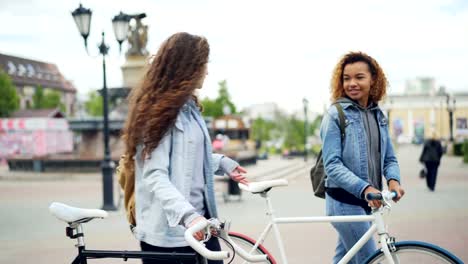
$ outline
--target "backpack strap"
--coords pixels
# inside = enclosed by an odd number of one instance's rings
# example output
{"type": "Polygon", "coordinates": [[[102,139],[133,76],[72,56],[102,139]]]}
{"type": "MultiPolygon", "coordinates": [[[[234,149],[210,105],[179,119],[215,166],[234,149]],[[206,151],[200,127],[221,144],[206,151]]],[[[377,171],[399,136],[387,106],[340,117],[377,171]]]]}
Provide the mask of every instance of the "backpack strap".
{"type": "Polygon", "coordinates": [[[341,104],[336,102],[336,103],[332,104],[337,108],[338,112],[339,122],[340,127],[341,137],[342,142],[344,142],[345,136],[345,130],[346,124],[345,115],[342,107],[341,104]]]}

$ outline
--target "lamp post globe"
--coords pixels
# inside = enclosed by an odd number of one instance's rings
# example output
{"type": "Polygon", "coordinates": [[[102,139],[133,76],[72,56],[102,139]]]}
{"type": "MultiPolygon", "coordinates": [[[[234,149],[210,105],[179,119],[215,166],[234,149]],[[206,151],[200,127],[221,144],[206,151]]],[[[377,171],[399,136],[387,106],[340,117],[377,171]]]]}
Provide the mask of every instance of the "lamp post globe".
{"type": "Polygon", "coordinates": [[[122,12],[121,12],[113,18],[112,21],[113,28],[116,39],[119,44],[119,49],[121,52],[121,47],[124,40],[126,39],[128,32],[129,23],[131,18],[130,16],[122,12]]]}
{"type": "Polygon", "coordinates": [[[79,31],[84,40],[84,43],[87,51],[87,39],[89,35],[90,31],[90,26],[91,22],[92,12],[90,9],[84,8],[80,3],[79,7],[72,12],[72,15],[79,31]]]}

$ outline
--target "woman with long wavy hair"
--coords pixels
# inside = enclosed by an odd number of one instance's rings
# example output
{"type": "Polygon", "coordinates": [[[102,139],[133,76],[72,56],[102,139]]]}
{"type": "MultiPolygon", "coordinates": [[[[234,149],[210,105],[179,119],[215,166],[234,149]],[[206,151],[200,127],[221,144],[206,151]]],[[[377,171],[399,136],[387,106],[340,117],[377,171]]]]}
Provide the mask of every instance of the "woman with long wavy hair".
{"type": "MultiPolygon", "coordinates": [[[[364,196],[368,193],[378,193],[383,189],[383,176],[389,189],[397,192],[396,202],[404,195],[404,190],[400,186],[400,172],[399,167],[388,131],[388,121],[377,103],[386,95],[387,80],[383,71],[375,59],[362,52],[350,52],[342,57],[336,66],[331,80],[331,91],[333,104],[324,115],[320,132],[323,143],[322,154],[326,175],[326,215],[363,215],[371,213],[371,207],[380,207],[380,201],[366,201],[364,196]],[[345,120],[345,127],[342,135],[339,118],[344,115],[345,120]]],[[[338,242],[333,263],[337,263],[364,234],[370,227],[370,222],[356,222],[352,223],[332,223],[338,234],[338,242]]],[[[353,258],[350,263],[358,264],[365,263],[366,258],[376,250],[375,243],[371,238],[353,258]]]]}
{"type": "MultiPolygon", "coordinates": [[[[143,251],[174,252],[193,252],[184,239],[185,229],[209,217],[217,217],[213,183],[213,174],[228,174],[233,180],[246,183],[247,181],[243,175],[245,171],[238,163],[222,155],[212,153],[209,133],[200,112],[201,107],[195,95],[196,89],[201,88],[207,72],[207,65],[209,54],[209,45],[205,38],[185,33],[176,33],[167,39],[161,46],[148,69],[141,86],[134,88],[129,96],[129,111],[123,134],[126,149],[124,162],[126,170],[134,171],[135,179],[135,215],[136,225],[133,229],[134,235],[140,242],[143,251]]],[[[219,243],[215,237],[206,243],[211,250],[219,250],[219,243]]],[[[143,263],[174,263],[173,261],[143,260],[143,263]]],[[[203,239],[203,234],[200,232],[194,235],[199,240],[203,239]]],[[[213,261],[207,263],[223,263],[213,261]]],[[[192,262],[178,262],[179,263],[196,263],[192,262]]]]}

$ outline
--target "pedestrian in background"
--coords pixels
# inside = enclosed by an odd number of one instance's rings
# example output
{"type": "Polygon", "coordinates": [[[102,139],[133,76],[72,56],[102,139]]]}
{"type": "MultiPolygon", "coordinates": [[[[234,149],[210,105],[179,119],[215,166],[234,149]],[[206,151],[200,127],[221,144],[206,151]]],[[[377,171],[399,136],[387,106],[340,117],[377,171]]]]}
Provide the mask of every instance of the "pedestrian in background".
{"type": "MultiPolygon", "coordinates": [[[[393,148],[388,129],[388,121],[377,103],[386,95],[387,80],[382,69],[376,61],[365,53],[357,52],[350,52],[341,58],[335,68],[332,78],[331,88],[333,104],[324,115],[320,131],[323,144],[322,149],[323,161],[326,174],[326,214],[330,216],[351,215],[363,215],[370,214],[370,207],[377,207],[381,206],[381,201],[366,201],[364,196],[368,193],[379,193],[383,188],[382,174],[384,176],[389,190],[397,191],[396,202],[404,195],[404,191],[400,186],[400,169],[393,148]],[[342,143],[339,116],[342,109],[346,122],[344,142],[342,143]]],[[[370,222],[355,222],[351,223],[331,223],[339,234],[333,263],[337,263],[364,234],[370,227],[370,222]]],[[[371,238],[356,254],[349,263],[362,264],[376,249],[376,244],[371,238]]]]}
{"type": "Polygon", "coordinates": [[[431,192],[435,190],[436,180],[441,158],[444,152],[441,142],[436,132],[432,130],[431,134],[431,138],[425,140],[422,152],[419,161],[423,163],[426,168],[426,180],[427,186],[431,192]]]}
{"type": "MultiPolygon", "coordinates": [[[[205,218],[218,217],[215,201],[213,174],[228,174],[234,181],[246,183],[244,175],[245,171],[238,163],[225,156],[212,153],[211,140],[205,123],[200,112],[201,107],[195,95],[195,90],[202,87],[206,75],[209,52],[209,45],[205,38],[185,33],[176,33],[164,41],[151,63],[140,87],[133,88],[129,97],[129,111],[123,133],[125,152],[124,169],[135,172],[135,198],[136,226],[132,230],[134,235],[139,241],[143,251],[173,252],[181,253],[194,252],[188,245],[184,238],[185,229],[200,221],[206,221],[205,218]]],[[[143,264],[190,263],[195,262],[154,260],[143,260],[143,264]]],[[[206,243],[207,249],[220,250],[219,241],[213,237],[206,243]]],[[[203,239],[203,232],[199,232],[194,235],[198,240],[203,239]]],[[[222,261],[208,261],[208,263],[222,263],[222,261]]]]}
{"type": "Polygon", "coordinates": [[[221,134],[217,134],[215,138],[212,143],[213,151],[217,153],[221,153],[224,147],[223,135],[221,134]]]}

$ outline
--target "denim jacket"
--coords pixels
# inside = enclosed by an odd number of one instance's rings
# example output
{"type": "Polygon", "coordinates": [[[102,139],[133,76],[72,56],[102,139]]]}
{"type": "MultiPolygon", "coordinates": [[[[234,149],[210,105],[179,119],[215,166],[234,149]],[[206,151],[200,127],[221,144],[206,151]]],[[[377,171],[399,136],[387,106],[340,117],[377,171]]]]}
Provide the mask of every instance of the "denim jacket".
{"type": "Polygon", "coordinates": [[[136,219],[137,226],[133,230],[134,236],[139,240],[156,246],[167,247],[180,247],[189,245],[185,242],[184,235],[185,227],[183,226],[198,216],[194,207],[189,202],[195,159],[203,158],[204,167],[205,187],[204,195],[205,199],[205,208],[210,217],[217,217],[213,180],[213,174],[221,175],[232,171],[239,165],[232,160],[219,154],[213,154],[211,148],[211,142],[208,131],[201,116],[193,118],[190,111],[195,110],[200,114],[193,101],[190,101],[183,106],[178,115],[175,124],[161,140],[159,144],[152,152],[149,158],[145,160],[142,157],[142,146],[138,146],[135,158],[135,197],[136,219]],[[192,134],[184,133],[192,122],[202,122],[201,126],[204,134],[204,141],[205,157],[199,157],[193,143],[192,134]]]}
{"type": "MultiPolygon", "coordinates": [[[[323,117],[320,132],[323,144],[322,151],[324,166],[327,177],[325,185],[329,188],[341,188],[352,194],[360,199],[365,188],[370,185],[369,181],[367,145],[366,133],[361,115],[358,108],[350,102],[343,102],[341,103],[344,112],[346,121],[345,137],[345,141],[341,142],[338,112],[335,106],[330,107],[323,117]]],[[[400,182],[400,173],[399,166],[394,151],[388,129],[388,122],[380,108],[377,111],[377,120],[380,132],[380,137],[381,171],[388,182],[391,178],[400,182]]]]}

